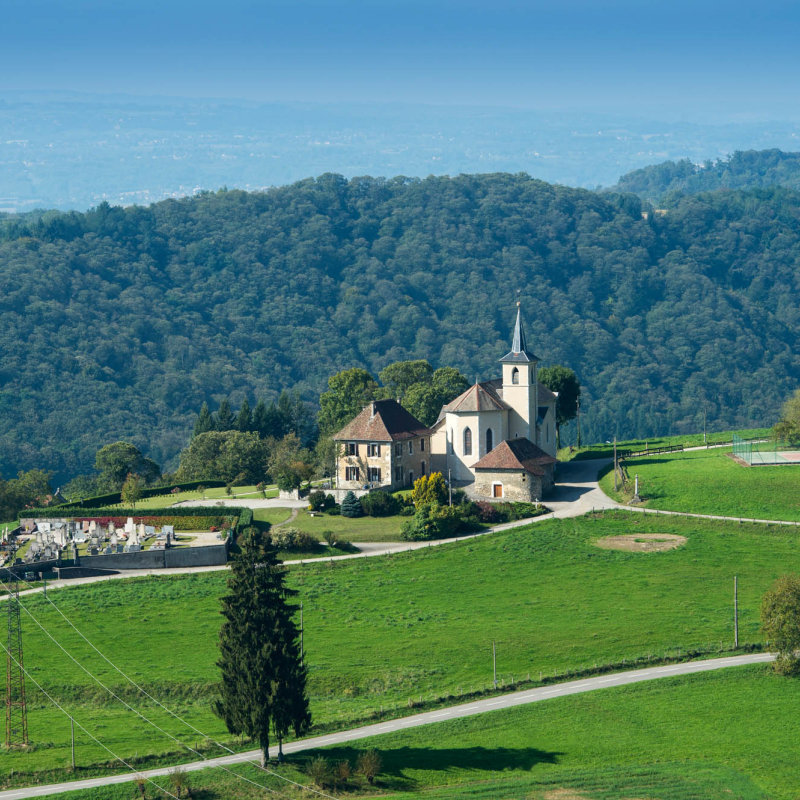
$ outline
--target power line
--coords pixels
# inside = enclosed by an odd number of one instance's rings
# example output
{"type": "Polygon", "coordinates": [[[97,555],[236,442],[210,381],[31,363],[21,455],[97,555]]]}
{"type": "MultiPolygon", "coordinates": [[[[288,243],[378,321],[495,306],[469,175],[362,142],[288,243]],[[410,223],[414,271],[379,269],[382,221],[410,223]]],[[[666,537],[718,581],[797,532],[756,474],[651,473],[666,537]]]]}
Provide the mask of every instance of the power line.
{"type": "MultiPolygon", "coordinates": [[[[236,755],[235,751],[208,736],[172,711],[151,695],[105,656],[69,619],[50,598],[45,595],[46,599],[81,637],[88,644],[114,669],[143,694],[179,721],[230,754],[236,755]]],[[[20,606],[53,642],[78,666],[113,697],[146,722],[192,753],[204,760],[209,760],[208,757],[190,747],[146,717],[119,697],[71,655],[45,628],[23,604],[19,602],[20,606]]],[[[329,800],[338,800],[333,796],[293,780],[255,762],[247,761],[253,766],[272,776],[298,787],[314,793],[329,800]]],[[[275,790],[257,783],[221,765],[215,765],[232,775],[275,794],[281,794],[275,790]]],[[[0,579],[0,585],[4,585],[0,579]]]]}
{"type": "MultiPolygon", "coordinates": [[[[62,617],[89,646],[115,670],[140,692],[149,699],[179,721],[220,748],[234,755],[235,751],[210,737],[182,718],[150,694],[103,654],[74,624],[48,596],[44,595],[45,599],[54,607],[62,617]]],[[[330,795],[294,781],[254,762],[249,762],[254,766],[267,773],[326,798],[337,800],[330,795]]]]}
{"type": "MultiPolygon", "coordinates": [[[[187,745],[136,710],[117,695],[98,678],[85,667],[60,644],[21,602],[20,606],[52,641],[83,671],[114,698],[144,721],[187,750],[204,760],[209,760],[206,756],[187,745]]],[[[247,778],[229,769],[223,765],[216,765],[221,769],[249,783],[272,793],[281,795],[281,793],[247,778]]],[[[0,585],[6,586],[0,579],[0,585]]]]}
{"type": "Polygon", "coordinates": [[[14,657],[8,649],[4,645],[0,644],[10,659],[12,659],[23,672],[47,699],[66,716],[71,720],[88,736],[102,748],[134,773],[155,786],[158,789],[168,796],[177,800],[178,798],[143,774],[115,753],[92,734],[66,711],[30,674],[14,657]]]}

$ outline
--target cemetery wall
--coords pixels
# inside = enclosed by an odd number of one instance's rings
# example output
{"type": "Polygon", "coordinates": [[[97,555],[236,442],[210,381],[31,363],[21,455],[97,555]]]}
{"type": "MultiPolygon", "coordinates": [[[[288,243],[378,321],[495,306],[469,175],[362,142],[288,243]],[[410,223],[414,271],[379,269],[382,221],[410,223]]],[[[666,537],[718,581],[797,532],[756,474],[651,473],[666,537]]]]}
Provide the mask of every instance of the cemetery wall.
{"type": "Polygon", "coordinates": [[[225,565],[228,560],[228,549],[226,544],[199,547],[179,548],[172,548],[164,551],[165,555],[165,566],[170,568],[225,565]]]}
{"type": "Polygon", "coordinates": [[[129,553],[114,553],[106,555],[88,556],[80,556],[80,567],[115,570],[156,569],[225,565],[228,559],[227,544],[200,547],[174,548],[142,551],[129,553]]]}
{"type": "Polygon", "coordinates": [[[164,550],[144,550],[139,552],[125,553],[114,553],[106,555],[88,556],[81,556],[79,560],[81,567],[97,568],[111,570],[160,569],[165,568],[164,550]]]}

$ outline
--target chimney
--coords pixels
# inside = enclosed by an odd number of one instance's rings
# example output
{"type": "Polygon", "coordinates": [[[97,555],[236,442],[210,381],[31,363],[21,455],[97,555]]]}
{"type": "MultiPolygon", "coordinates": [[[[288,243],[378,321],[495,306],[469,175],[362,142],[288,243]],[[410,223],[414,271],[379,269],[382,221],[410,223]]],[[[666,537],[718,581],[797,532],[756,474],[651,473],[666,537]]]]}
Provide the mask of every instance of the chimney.
{"type": "Polygon", "coordinates": [[[376,404],[373,400],[370,404],[370,414],[371,414],[370,418],[373,419],[376,413],[376,404]]]}

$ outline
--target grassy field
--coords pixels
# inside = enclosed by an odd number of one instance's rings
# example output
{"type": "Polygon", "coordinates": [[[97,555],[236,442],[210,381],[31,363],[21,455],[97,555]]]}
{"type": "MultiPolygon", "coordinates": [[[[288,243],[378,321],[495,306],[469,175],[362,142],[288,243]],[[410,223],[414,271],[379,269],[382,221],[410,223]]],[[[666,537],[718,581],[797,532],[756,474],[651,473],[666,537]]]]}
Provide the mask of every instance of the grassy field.
{"type": "MultiPolygon", "coordinates": [[[[778,574],[800,570],[800,537],[793,529],[660,518],[622,512],[572,520],[552,520],[466,542],[448,544],[382,558],[292,567],[292,579],[304,604],[305,642],[310,668],[309,690],[316,723],[343,727],[377,710],[402,709],[437,695],[479,689],[491,681],[491,641],[497,641],[499,676],[504,681],[627,659],[671,649],[731,642],[733,574],[739,575],[740,637],[743,642],[760,641],[758,610],[762,594],[778,574]],[[669,552],[644,554],[601,549],[592,544],[598,537],[633,532],[676,533],[687,537],[687,545],[669,552]]],[[[51,591],[50,596],[89,638],[131,675],[215,737],[227,735],[209,710],[209,691],[218,674],[215,667],[220,595],[224,589],[224,572],[113,581],[51,591]]],[[[157,734],[134,736],[129,719],[26,618],[26,662],[33,675],[124,756],[135,746],[140,756],[171,751],[170,743],[157,734]]],[[[35,753],[3,756],[9,768],[24,771],[55,769],[68,760],[68,728],[58,723],[37,692],[32,692],[31,734],[48,745],[35,753]]],[[[138,701],[123,679],[95,657],[39,595],[23,601],[77,658],[86,658],[102,679],[138,701]]],[[[107,760],[89,747],[82,756],[92,763],[107,760]]],[[[173,722],[157,709],[156,718],[172,731],[173,722]]]]}
{"type": "Polygon", "coordinates": [[[373,517],[348,518],[340,516],[318,515],[311,517],[306,510],[301,510],[291,526],[321,538],[324,531],[328,530],[332,531],[342,538],[352,542],[367,542],[400,541],[400,532],[402,525],[409,518],[399,516],[379,518],[373,517]]]}
{"type": "MultiPolygon", "coordinates": [[[[650,448],[654,448],[678,445],[682,444],[686,447],[702,446],[704,444],[702,431],[701,433],[656,438],[621,441],[617,443],[618,450],[635,451],[644,450],[646,445],[650,448]]],[[[609,443],[600,443],[578,449],[563,448],[559,451],[558,456],[560,461],[582,460],[613,457],[613,445],[609,443]]],[[[766,437],[770,435],[771,429],[767,428],[760,429],[748,429],[707,434],[707,440],[709,444],[731,442],[734,432],[743,438],[766,437]]]]}
{"type": "MultiPolygon", "coordinates": [[[[660,509],[740,517],[796,521],[800,521],[800,465],[743,467],[728,457],[729,448],[713,449],[633,459],[624,464],[632,481],[637,473],[640,480],[640,494],[645,500],[644,505],[660,509]]],[[[613,473],[609,470],[601,479],[601,486],[608,495],[621,502],[627,502],[631,495],[613,491],[613,473]]]]}
{"type": "MultiPolygon", "coordinates": [[[[744,667],[597,691],[390,734],[295,757],[283,769],[288,777],[303,779],[303,766],[318,753],[334,761],[347,760],[354,764],[360,751],[373,746],[380,751],[384,769],[371,793],[358,777],[349,784],[349,796],[366,796],[377,793],[403,800],[418,797],[497,800],[656,800],[792,800],[797,797],[796,741],[800,730],[800,695],[797,680],[778,677],[767,667],[744,667]]],[[[217,770],[191,775],[193,794],[211,800],[262,796],[257,789],[217,770]]],[[[58,795],[66,800],[118,800],[130,798],[130,786],[58,795]]],[[[244,774],[273,788],[280,786],[252,768],[244,774]]]]}

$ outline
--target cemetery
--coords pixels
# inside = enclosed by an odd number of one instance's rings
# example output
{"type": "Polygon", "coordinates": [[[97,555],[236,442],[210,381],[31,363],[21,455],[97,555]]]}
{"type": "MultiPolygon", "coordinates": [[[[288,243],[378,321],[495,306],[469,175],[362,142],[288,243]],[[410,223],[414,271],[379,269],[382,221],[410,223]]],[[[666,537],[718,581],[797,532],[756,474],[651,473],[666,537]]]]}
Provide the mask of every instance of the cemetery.
{"type": "Polygon", "coordinates": [[[146,516],[109,517],[105,515],[74,517],[47,517],[33,516],[20,519],[20,527],[12,531],[7,528],[2,531],[2,540],[6,555],[0,565],[26,579],[38,577],[54,578],[80,577],[97,570],[107,571],[222,565],[227,563],[229,545],[239,517],[202,514],[178,517],[154,515],[149,509],[146,516]]]}

